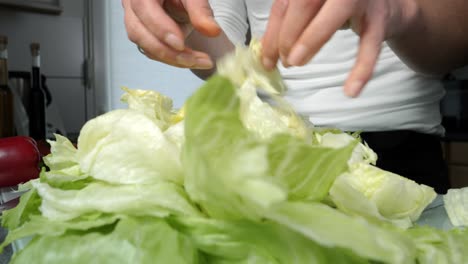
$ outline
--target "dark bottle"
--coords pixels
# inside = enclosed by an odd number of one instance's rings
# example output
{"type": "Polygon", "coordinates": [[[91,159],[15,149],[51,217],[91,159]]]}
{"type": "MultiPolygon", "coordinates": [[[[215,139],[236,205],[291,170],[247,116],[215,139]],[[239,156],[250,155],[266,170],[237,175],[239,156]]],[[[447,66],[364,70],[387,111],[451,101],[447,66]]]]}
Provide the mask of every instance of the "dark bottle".
{"type": "Polygon", "coordinates": [[[14,136],[15,134],[14,116],[13,101],[13,95],[8,84],[8,54],[7,50],[8,40],[6,36],[0,36],[0,138],[14,136]]]}
{"type": "Polygon", "coordinates": [[[31,43],[30,47],[31,51],[32,59],[32,81],[30,95],[30,104],[29,111],[30,127],[29,132],[30,136],[36,140],[45,140],[46,136],[45,106],[45,98],[43,90],[41,86],[40,59],[40,45],[37,43],[31,43]]]}

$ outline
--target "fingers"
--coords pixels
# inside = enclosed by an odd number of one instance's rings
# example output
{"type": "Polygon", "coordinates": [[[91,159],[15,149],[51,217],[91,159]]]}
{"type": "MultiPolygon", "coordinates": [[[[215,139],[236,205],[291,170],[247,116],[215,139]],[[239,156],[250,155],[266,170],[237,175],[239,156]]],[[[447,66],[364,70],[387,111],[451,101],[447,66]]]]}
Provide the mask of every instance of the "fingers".
{"type": "Polygon", "coordinates": [[[291,49],[311,21],[316,15],[320,9],[324,2],[324,0],[295,0],[290,2],[286,15],[284,17],[279,33],[280,44],[279,45],[279,52],[281,60],[285,66],[289,66],[288,63],[287,58],[289,55],[291,49]]]}
{"type": "Polygon", "coordinates": [[[262,41],[263,47],[263,64],[268,69],[273,69],[280,56],[284,66],[301,66],[305,64],[330,40],[333,35],[345,25],[353,26],[353,30],[360,35],[360,46],[355,64],[344,86],[344,90],[347,95],[353,97],[358,96],[364,86],[371,78],[381,50],[382,43],[385,39],[390,9],[388,2],[371,0],[298,0],[293,1],[283,0],[276,0],[273,5],[268,26],[262,41]]]}
{"type": "Polygon", "coordinates": [[[355,97],[359,95],[365,85],[371,78],[381,50],[381,46],[386,34],[383,29],[385,25],[384,17],[381,12],[373,12],[366,18],[367,22],[363,23],[361,30],[361,36],[359,50],[355,64],[345,84],[344,89],[345,94],[351,97],[355,97]]]}
{"type": "Polygon", "coordinates": [[[214,37],[218,35],[221,31],[221,29],[214,19],[213,13],[208,1],[209,0],[186,0],[185,2],[186,8],[192,24],[196,30],[203,34],[207,36],[214,37]]]}
{"type": "Polygon", "coordinates": [[[278,31],[281,27],[285,15],[288,7],[288,0],[277,0],[273,3],[269,19],[265,33],[262,39],[262,45],[263,49],[262,54],[262,63],[266,69],[271,70],[275,67],[278,60],[279,54],[279,40],[278,31]]]}
{"type": "Polygon", "coordinates": [[[184,50],[185,46],[184,41],[184,35],[180,28],[174,20],[166,14],[159,1],[153,0],[129,0],[130,4],[126,6],[125,10],[131,9],[137,18],[146,29],[159,40],[163,41],[168,46],[175,50],[180,51],[184,50]]]}
{"type": "Polygon", "coordinates": [[[354,0],[327,0],[316,16],[309,24],[293,47],[287,59],[289,64],[295,66],[301,66],[307,63],[320,49],[333,35],[336,31],[340,29],[353,14],[356,10],[358,1],[354,0]]]}
{"type": "Polygon", "coordinates": [[[209,69],[213,67],[213,63],[207,54],[201,52],[197,52],[187,48],[180,50],[175,50],[162,40],[161,40],[146,27],[136,15],[131,7],[129,6],[130,0],[124,0],[123,3],[126,9],[125,12],[125,24],[128,34],[129,39],[136,44],[143,50],[145,55],[151,59],[163,62],[164,63],[179,67],[201,69],[209,69]]]}

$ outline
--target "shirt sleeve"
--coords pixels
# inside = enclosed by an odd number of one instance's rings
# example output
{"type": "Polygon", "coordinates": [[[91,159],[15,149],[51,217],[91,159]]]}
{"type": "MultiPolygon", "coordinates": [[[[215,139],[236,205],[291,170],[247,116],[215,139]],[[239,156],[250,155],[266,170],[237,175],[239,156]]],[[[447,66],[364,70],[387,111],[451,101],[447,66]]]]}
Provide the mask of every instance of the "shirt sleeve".
{"type": "Polygon", "coordinates": [[[213,10],[214,15],[215,19],[231,42],[235,45],[243,45],[246,41],[246,37],[249,27],[248,23],[246,6],[244,0],[208,0],[213,10]]]}

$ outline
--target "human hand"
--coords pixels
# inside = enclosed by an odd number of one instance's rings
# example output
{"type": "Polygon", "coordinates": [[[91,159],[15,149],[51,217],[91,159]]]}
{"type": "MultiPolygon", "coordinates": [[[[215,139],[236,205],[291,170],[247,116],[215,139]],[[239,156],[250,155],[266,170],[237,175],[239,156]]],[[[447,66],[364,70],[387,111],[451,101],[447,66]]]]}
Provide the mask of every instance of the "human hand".
{"type": "Polygon", "coordinates": [[[276,0],[273,4],[266,32],[262,40],[263,46],[263,64],[268,69],[273,69],[279,57],[285,67],[294,66],[301,66],[307,63],[333,35],[336,31],[346,27],[351,29],[360,36],[360,44],[355,64],[344,86],[344,92],[349,96],[354,97],[358,95],[371,77],[381,49],[382,42],[398,35],[418,16],[416,1],[412,0],[285,0],[276,0]]]}
{"type": "Polygon", "coordinates": [[[209,69],[213,67],[213,63],[208,54],[199,51],[193,50],[185,45],[185,38],[188,33],[188,29],[193,27],[194,29],[207,36],[215,36],[219,34],[221,30],[213,18],[212,11],[207,0],[122,0],[122,4],[125,11],[125,24],[128,36],[131,41],[137,44],[138,48],[149,58],[155,60],[178,67],[197,69],[209,69]]]}

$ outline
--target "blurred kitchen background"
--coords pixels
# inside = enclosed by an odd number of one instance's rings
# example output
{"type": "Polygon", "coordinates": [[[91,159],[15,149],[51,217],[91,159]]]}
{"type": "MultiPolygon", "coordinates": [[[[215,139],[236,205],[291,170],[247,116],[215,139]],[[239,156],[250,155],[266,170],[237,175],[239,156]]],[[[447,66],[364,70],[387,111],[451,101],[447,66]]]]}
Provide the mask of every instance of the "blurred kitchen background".
{"type": "MultiPolygon", "coordinates": [[[[9,39],[8,51],[12,85],[21,85],[22,74],[31,70],[31,60],[29,46],[30,42],[39,42],[41,46],[41,70],[46,79],[46,85],[50,93],[51,103],[46,111],[50,130],[64,134],[75,141],[82,126],[87,120],[113,109],[123,107],[120,98],[122,94],[121,86],[156,90],[174,99],[175,108],[180,107],[186,98],[203,82],[186,69],[179,69],[149,60],[138,51],[136,46],[128,40],[123,21],[123,11],[120,0],[0,0],[0,35],[6,35],[9,39]]],[[[447,135],[442,142],[448,161],[452,187],[468,186],[468,69],[463,69],[447,76],[444,80],[447,90],[447,94],[441,106],[444,117],[443,122],[447,130],[447,135]]]]}
{"type": "Polygon", "coordinates": [[[82,125],[89,119],[112,109],[123,107],[119,99],[122,94],[121,85],[132,88],[153,89],[173,98],[175,107],[179,107],[197,86],[202,82],[188,70],[171,67],[148,59],[140,53],[135,45],[128,40],[123,21],[123,11],[120,0],[0,0],[0,34],[7,36],[9,40],[8,49],[10,78],[21,78],[21,72],[29,72],[31,68],[31,57],[29,47],[30,42],[39,42],[41,46],[41,70],[46,79],[46,84],[53,102],[48,108],[53,108],[54,114],[48,109],[48,119],[53,115],[56,120],[48,120],[72,139],[76,138],[82,125]]]}

